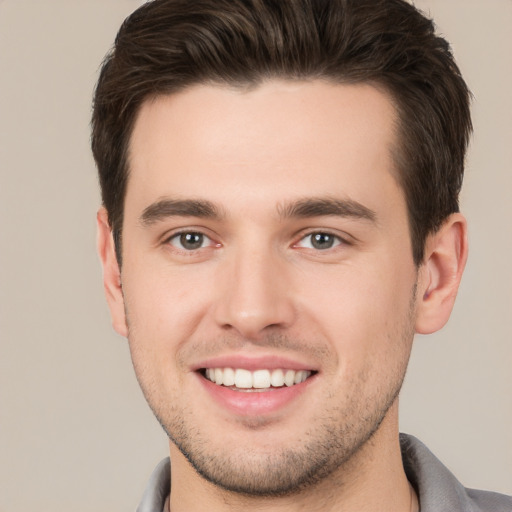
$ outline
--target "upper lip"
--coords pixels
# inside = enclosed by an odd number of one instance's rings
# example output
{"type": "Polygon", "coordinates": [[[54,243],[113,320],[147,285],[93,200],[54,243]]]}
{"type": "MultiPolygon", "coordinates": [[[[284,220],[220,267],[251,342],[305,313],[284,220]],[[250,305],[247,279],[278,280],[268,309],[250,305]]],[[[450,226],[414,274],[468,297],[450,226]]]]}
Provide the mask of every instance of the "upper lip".
{"type": "Polygon", "coordinates": [[[318,371],[311,363],[306,363],[295,360],[285,356],[275,355],[250,356],[237,354],[235,355],[227,355],[210,358],[203,360],[192,366],[192,370],[196,371],[201,369],[212,368],[222,368],[245,369],[250,371],[254,371],[264,369],[272,370],[276,369],[291,370],[301,370],[318,371]]]}

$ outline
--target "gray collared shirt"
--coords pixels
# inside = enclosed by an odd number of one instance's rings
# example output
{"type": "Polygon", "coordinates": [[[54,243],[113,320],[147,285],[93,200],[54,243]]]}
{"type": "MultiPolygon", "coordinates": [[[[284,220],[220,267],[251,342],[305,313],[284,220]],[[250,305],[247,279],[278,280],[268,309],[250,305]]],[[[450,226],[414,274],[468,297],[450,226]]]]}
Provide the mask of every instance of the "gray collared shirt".
{"type": "MultiPolygon", "coordinates": [[[[512,512],[512,496],[491,492],[465,488],[443,464],[432,454],[424,444],[412,436],[401,434],[400,441],[404,466],[407,477],[417,492],[420,504],[420,512],[512,512]]],[[[170,462],[168,458],[160,462],[151,476],[137,512],[166,512],[165,503],[170,491],[170,462]]]]}

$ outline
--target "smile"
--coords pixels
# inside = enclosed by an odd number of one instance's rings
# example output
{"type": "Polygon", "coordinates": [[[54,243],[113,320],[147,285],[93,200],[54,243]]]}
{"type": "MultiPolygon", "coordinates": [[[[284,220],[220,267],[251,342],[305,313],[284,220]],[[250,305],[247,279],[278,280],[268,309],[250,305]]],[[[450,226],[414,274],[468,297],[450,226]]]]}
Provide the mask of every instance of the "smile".
{"type": "Polygon", "coordinates": [[[250,371],[246,369],[220,368],[206,368],[201,372],[207,379],[215,384],[239,391],[266,391],[275,388],[290,387],[304,382],[314,373],[308,370],[276,369],[271,370],[265,369],[250,371]]]}

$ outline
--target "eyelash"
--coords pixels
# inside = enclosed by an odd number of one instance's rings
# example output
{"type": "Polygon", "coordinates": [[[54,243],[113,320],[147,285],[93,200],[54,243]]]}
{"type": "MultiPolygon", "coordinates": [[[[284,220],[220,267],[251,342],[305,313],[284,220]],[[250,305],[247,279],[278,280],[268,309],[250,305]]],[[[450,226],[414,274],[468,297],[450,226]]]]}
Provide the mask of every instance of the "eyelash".
{"type": "Polygon", "coordinates": [[[316,231],[311,231],[302,235],[298,242],[294,243],[293,247],[303,248],[317,252],[326,252],[330,250],[336,250],[337,247],[343,245],[351,245],[353,244],[341,236],[325,230],[314,230],[316,231]],[[326,237],[332,239],[333,243],[330,247],[322,248],[314,247],[313,236],[319,236],[326,237]],[[299,245],[309,238],[311,247],[303,247],[299,245]]]}
{"type": "Polygon", "coordinates": [[[209,247],[216,247],[221,245],[214,242],[209,236],[202,232],[198,230],[184,230],[173,234],[165,239],[164,243],[172,246],[176,249],[185,253],[193,253],[201,249],[205,249],[209,247]],[[188,249],[183,246],[183,238],[188,236],[198,236],[202,238],[200,247],[192,248],[188,249]],[[181,245],[181,247],[173,244],[173,240],[177,240],[181,245]],[[202,245],[209,240],[209,244],[206,246],[202,245]]]}
{"type": "MultiPolygon", "coordinates": [[[[165,239],[165,243],[184,253],[192,254],[199,250],[211,247],[219,247],[222,245],[215,242],[206,234],[198,230],[183,230],[173,234],[165,239]],[[199,244],[199,247],[186,248],[183,246],[185,241],[182,237],[194,237],[192,236],[201,237],[200,241],[195,243],[199,244]],[[171,243],[176,240],[181,246],[171,243]],[[209,241],[208,245],[204,246],[203,244],[209,241]]],[[[342,245],[352,245],[350,242],[340,236],[327,231],[318,230],[303,234],[298,242],[294,243],[291,247],[312,250],[316,252],[321,252],[328,251],[342,245]],[[314,247],[315,243],[312,238],[314,236],[327,238],[332,240],[332,245],[325,248],[314,247]],[[310,247],[303,247],[301,244],[309,238],[310,240],[310,247]]]]}

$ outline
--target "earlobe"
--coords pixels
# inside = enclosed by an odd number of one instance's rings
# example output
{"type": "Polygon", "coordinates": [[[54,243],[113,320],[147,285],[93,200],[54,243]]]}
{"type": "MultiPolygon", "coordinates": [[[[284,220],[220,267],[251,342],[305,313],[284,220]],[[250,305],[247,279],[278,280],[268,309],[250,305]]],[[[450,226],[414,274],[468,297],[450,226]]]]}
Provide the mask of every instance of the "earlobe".
{"type": "Polygon", "coordinates": [[[449,216],[440,229],[428,237],[425,246],[425,258],[419,272],[416,325],[416,332],[422,334],[430,334],[442,328],[449,319],[454,303],[467,258],[468,247],[467,240],[467,224],[465,219],[459,212],[449,216]]]}
{"type": "Polygon", "coordinates": [[[108,220],[108,215],[105,208],[101,207],[97,214],[97,247],[103,270],[103,281],[105,293],[111,315],[113,328],[122,336],[127,337],[127,328],[121,282],[121,274],[116,255],[112,232],[108,220]]]}

